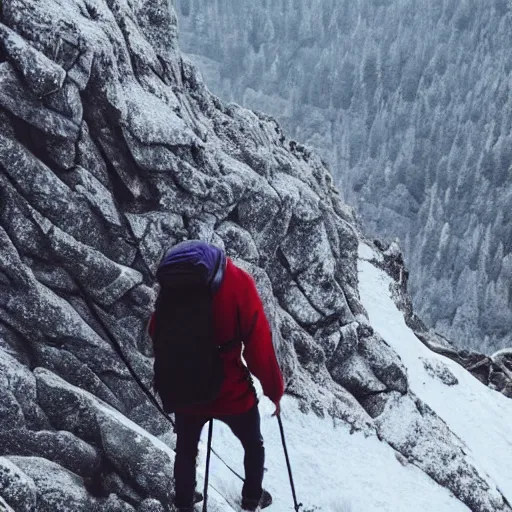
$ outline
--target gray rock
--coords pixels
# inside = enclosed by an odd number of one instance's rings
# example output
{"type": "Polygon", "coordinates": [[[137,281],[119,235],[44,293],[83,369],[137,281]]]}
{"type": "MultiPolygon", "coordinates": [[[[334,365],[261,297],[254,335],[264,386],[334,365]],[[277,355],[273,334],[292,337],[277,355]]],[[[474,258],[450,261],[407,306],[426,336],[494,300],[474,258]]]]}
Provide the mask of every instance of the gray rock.
{"type": "Polygon", "coordinates": [[[124,294],[143,281],[141,274],[131,268],[118,264],[106,257],[101,253],[78,241],[56,227],[48,235],[48,240],[55,255],[66,270],[78,280],[83,288],[89,292],[100,304],[110,306],[124,294]]]}
{"type": "Polygon", "coordinates": [[[77,239],[86,243],[90,243],[93,247],[98,247],[99,238],[93,234],[99,231],[100,226],[98,221],[92,213],[91,209],[85,199],[81,200],[47,167],[18,142],[6,139],[0,135],[0,157],[8,170],[7,174],[16,186],[19,192],[26,198],[30,197],[33,208],[40,214],[46,217],[61,229],[77,239]]]}
{"type": "Polygon", "coordinates": [[[77,154],[76,157],[76,164],[90,173],[107,189],[111,184],[108,174],[106,163],[98,147],[91,138],[88,125],[84,120],[81,125],[79,140],[76,145],[77,154]]]}
{"type": "Polygon", "coordinates": [[[22,428],[25,422],[23,412],[14,395],[9,390],[5,390],[0,399],[0,415],[2,418],[2,423],[0,428],[5,429],[9,429],[22,428]]]}
{"type": "Polygon", "coordinates": [[[106,456],[121,474],[130,480],[147,495],[153,496],[166,504],[170,502],[173,485],[173,452],[161,443],[161,447],[142,436],[135,430],[126,426],[114,416],[103,415],[99,420],[99,425],[102,441],[102,446],[106,456]]]}
{"type": "Polygon", "coordinates": [[[367,361],[358,354],[354,354],[342,363],[334,366],[330,369],[330,373],[335,381],[342,385],[356,397],[359,399],[372,394],[381,393],[387,390],[386,386],[381,382],[377,378],[370,367],[367,361]]]}
{"type": "Polygon", "coordinates": [[[296,283],[290,282],[281,296],[281,302],[284,309],[291,314],[294,319],[302,325],[311,325],[320,322],[323,318],[323,314],[314,307],[296,283]]]}
{"type": "MultiPolygon", "coordinates": [[[[0,350],[12,357],[22,365],[25,366],[29,366],[29,357],[25,350],[26,346],[25,341],[21,335],[12,328],[4,324],[0,324],[0,350]]],[[[1,231],[0,236],[1,238],[1,231]]]]}
{"type": "Polygon", "coordinates": [[[173,429],[171,422],[160,414],[155,414],[155,405],[147,400],[129,411],[128,417],[135,423],[143,428],[149,433],[159,438],[164,437],[173,429]]]}
{"type": "Polygon", "coordinates": [[[2,507],[2,511],[5,512],[15,512],[6,502],[2,496],[0,496],[0,506],[2,507]]]}
{"type": "Polygon", "coordinates": [[[37,382],[38,401],[54,428],[71,432],[82,439],[96,446],[101,446],[101,436],[95,411],[87,395],[78,393],[66,382],[47,370],[39,368],[34,371],[37,382]]]}
{"type": "Polygon", "coordinates": [[[293,211],[294,218],[300,223],[309,223],[313,222],[321,217],[320,203],[320,199],[309,186],[299,179],[284,173],[280,172],[274,175],[270,183],[279,195],[283,203],[287,204],[293,211]]]}
{"type": "MultiPolygon", "coordinates": [[[[49,423],[36,403],[36,384],[34,376],[26,366],[10,354],[8,350],[0,349],[0,384],[6,393],[0,400],[3,411],[4,420],[0,426],[0,430],[7,430],[14,428],[25,426],[29,428],[45,428],[49,423]]],[[[23,343],[20,348],[24,346],[23,343]]]]}
{"type": "Polygon", "coordinates": [[[282,330],[284,337],[288,343],[292,343],[298,361],[301,365],[309,370],[312,375],[314,375],[318,372],[320,367],[325,363],[325,355],[322,349],[314,342],[313,338],[301,329],[296,323],[292,321],[286,323],[289,325],[282,325],[282,330]]]}
{"type": "Polygon", "coordinates": [[[0,41],[4,51],[9,60],[20,74],[22,75],[25,82],[36,96],[40,98],[56,92],[62,88],[66,75],[65,70],[49,59],[42,53],[37,50],[15,32],[4,25],[0,23],[0,41]]]}
{"type": "Polygon", "coordinates": [[[340,328],[339,329],[340,338],[335,351],[332,357],[333,361],[343,361],[358,348],[359,341],[358,330],[358,322],[352,322],[340,328]]]}
{"type": "Polygon", "coordinates": [[[32,257],[25,257],[23,261],[24,264],[31,269],[36,279],[47,288],[50,288],[58,292],[66,294],[75,294],[78,290],[76,284],[70,274],[66,270],[45,261],[36,260],[32,257]]]}
{"type": "Polygon", "coordinates": [[[95,476],[101,468],[101,456],[97,450],[69,432],[63,431],[58,432],[41,430],[37,431],[22,429],[12,429],[5,431],[0,431],[0,445],[5,455],[16,455],[41,457],[54,462],[80,476],[86,478],[95,476]]]}
{"type": "Polygon", "coordinates": [[[49,137],[45,144],[45,150],[48,156],[48,159],[55,165],[57,169],[68,170],[72,169],[76,162],[76,150],[75,141],[65,140],[49,137]]]}
{"type": "Polygon", "coordinates": [[[61,60],[63,66],[67,71],[67,77],[76,84],[80,91],[84,91],[89,83],[95,53],[93,48],[80,48],[80,41],[61,40],[55,60],[61,60]]]}
{"type": "Polygon", "coordinates": [[[37,498],[37,490],[34,481],[21,470],[21,469],[8,459],[4,457],[0,457],[0,494],[13,509],[17,512],[31,512],[35,510],[37,498]]]}
{"type": "Polygon", "coordinates": [[[439,361],[435,361],[430,359],[423,359],[423,363],[424,367],[427,372],[432,378],[436,379],[449,386],[457,385],[459,382],[457,378],[453,374],[447,365],[439,361]]]}
{"type": "Polygon", "coordinates": [[[386,407],[387,402],[389,399],[390,393],[383,392],[379,393],[359,397],[359,401],[371,418],[375,419],[379,417],[384,411],[386,407]]]}
{"type": "Polygon", "coordinates": [[[164,507],[159,501],[152,499],[148,499],[141,502],[141,503],[137,509],[137,512],[165,512],[165,508],[164,507]]]}
{"type": "Polygon", "coordinates": [[[199,216],[190,218],[187,223],[188,225],[188,238],[202,240],[215,245],[224,250],[224,244],[222,240],[215,231],[215,226],[217,222],[217,218],[210,213],[204,213],[199,216]]]}
{"type": "Polygon", "coordinates": [[[36,127],[46,134],[67,139],[76,140],[78,136],[79,126],[61,114],[45,109],[37,98],[26,87],[18,76],[15,70],[11,64],[3,61],[0,65],[0,105],[9,111],[15,116],[36,127]]]}
{"type": "Polygon", "coordinates": [[[33,440],[34,446],[33,451],[36,455],[37,445],[41,445],[38,455],[57,463],[65,468],[82,477],[93,477],[99,470],[102,462],[101,455],[98,450],[89,445],[69,432],[63,431],[58,432],[40,431],[34,434],[33,440]]]}
{"type": "Polygon", "coordinates": [[[135,512],[135,509],[130,505],[122,500],[114,494],[111,494],[107,499],[101,506],[101,512],[135,512]]]}
{"type": "Polygon", "coordinates": [[[159,209],[192,218],[198,215],[198,207],[197,200],[191,195],[180,189],[176,188],[173,182],[172,177],[164,174],[161,175],[155,174],[154,179],[154,184],[158,191],[158,203],[159,209]]]}
{"type": "Polygon", "coordinates": [[[14,283],[26,284],[30,281],[31,277],[22,263],[20,253],[25,254],[25,259],[37,256],[45,256],[49,253],[45,247],[44,237],[40,225],[35,222],[33,209],[25,205],[21,196],[12,185],[5,176],[0,176],[0,191],[3,207],[0,216],[4,225],[0,231],[4,247],[10,246],[9,252],[16,253],[15,261],[12,257],[5,261],[2,269],[14,283]]]}
{"type": "Polygon", "coordinates": [[[121,221],[111,192],[90,172],[86,169],[80,166],[76,166],[73,171],[66,173],[65,177],[68,183],[71,184],[76,192],[86,197],[89,202],[101,215],[110,225],[121,227],[121,221]]]}
{"type": "MultiPolygon", "coordinates": [[[[242,227],[249,232],[258,245],[263,238],[262,234],[267,232],[266,228],[274,224],[280,208],[281,201],[278,195],[272,187],[263,180],[257,180],[257,186],[253,185],[252,190],[246,193],[238,204],[237,212],[239,223],[242,227]]],[[[279,235],[272,237],[273,242],[279,245],[279,235]]]]}
{"type": "MultiPolygon", "coordinates": [[[[349,308],[352,314],[358,322],[367,322],[368,315],[364,307],[359,299],[359,295],[357,291],[357,285],[354,287],[347,283],[344,283],[343,288],[346,300],[349,308]]],[[[345,276],[348,274],[344,274],[345,276]]],[[[342,280],[339,281],[343,282],[342,280]]]]}
{"type": "Polygon", "coordinates": [[[101,482],[102,488],[106,493],[114,495],[129,503],[137,503],[141,502],[142,498],[118,473],[110,471],[108,474],[104,475],[101,482]]]}
{"type": "Polygon", "coordinates": [[[35,348],[36,359],[38,366],[45,368],[65,379],[69,383],[86,390],[118,409],[123,410],[124,406],[115,395],[87,365],[83,363],[75,356],[66,350],[65,350],[42,345],[35,348]]]}
{"type": "Polygon", "coordinates": [[[129,149],[131,155],[137,164],[141,168],[147,171],[167,172],[172,173],[176,166],[176,161],[173,152],[168,148],[162,145],[154,147],[142,143],[127,130],[124,130],[124,138],[129,149]]]}
{"type": "Polygon", "coordinates": [[[390,389],[397,391],[403,394],[407,393],[408,385],[406,368],[391,347],[378,335],[375,334],[369,337],[364,337],[360,339],[358,351],[367,360],[376,376],[390,389]]]}
{"type": "Polygon", "coordinates": [[[183,218],[179,215],[167,212],[153,212],[145,214],[125,214],[134,235],[139,241],[139,250],[147,266],[153,274],[156,273],[156,268],[166,250],[173,245],[184,236],[184,229],[183,218]]]}
{"type": "Polygon", "coordinates": [[[14,120],[13,115],[3,110],[0,110],[0,132],[10,138],[15,137],[14,120]]]}
{"type": "Polygon", "coordinates": [[[168,4],[163,0],[159,0],[152,2],[146,0],[137,5],[137,13],[142,32],[152,45],[161,55],[166,56],[177,49],[177,19],[175,11],[167,8],[168,4]]]}
{"type": "Polygon", "coordinates": [[[67,512],[71,510],[78,512],[89,512],[95,509],[97,502],[87,491],[81,478],[58,465],[43,458],[35,457],[24,457],[12,456],[7,458],[17,466],[34,482],[37,492],[37,512],[67,512]]]}
{"type": "Polygon", "coordinates": [[[77,125],[81,125],[83,120],[83,106],[80,95],[80,91],[77,85],[70,81],[66,81],[61,86],[58,91],[53,92],[45,97],[44,100],[45,105],[50,109],[60,113],[70,119],[77,125]]]}
{"type": "MultiPolygon", "coordinates": [[[[172,147],[179,146],[195,146],[200,145],[200,141],[181,118],[173,111],[172,107],[153,94],[148,93],[139,86],[133,84],[133,89],[126,92],[127,124],[131,132],[136,139],[145,145],[164,145],[172,147]]],[[[199,173],[195,169],[184,166],[181,171],[185,173],[199,173]]]]}
{"type": "Polygon", "coordinates": [[[342,333],[340,327],[339,322],[335,321],[322,327],[316,331],[314,337],[316,341],[323,349],[326,355],[327,360],[329,361],[337,351],[338,346],[342,338],[342,333]]]}
{"type": "Polygon", "coordinates": [[[324,260],[313,264],[306,270],[297,276],[297,282],[304,294],[315,308],[325,316],[337,316],[342,324],[346,324],[354,320],[353,316],[348,306],[341,287],[334,277],[333,261],[324,260]]]}
{"type": "Polygon", "coordinates": [[[285,257],[291,273],[295,275],[309,269],[314,265],[321,261],[328,260],[329,263],[333,262],[333,258],[327,234],[324,223],[321,220],[316,222],[307,224],[299,223],[295,223],[291,226],[287,237],[279,244],[285,257]],[[309,251],[304,251],[304,247],[308,247],[309,251]]]}
{"type": "MultiPolygon", "coordinates": [[[[99,118],[94,130],[98,130],[95,138],[96,144],[108,166],[113,169],[116,179],[120,179],[122,184],[131,197],[138,199],[148,199],[150,195],[147,182],[141,179],[138,173],[137,163],[130,152],[126,141],[120,142],[117,137],[117,133],[109,123],[99,105],[95,107],[100,110],[95,112],[93,106],[90,106],[90,115],[99,117],[99,118]]],[[[105,109],[112,108],[120,111],[115,114],[118,116],[125,116],[126,105],[114,105],[108,104],[103,106],[105,109]]],[[[121,96],[114,94],[113,101],[118,100],[121,96]]]]}
{"type": "Polygon", "coordinates": [[[35,373],[38,383],[39,401],[55,427],[65,429],[92,443],[96,447],[100,448],[101,452],[127,481],[132,483],[134,487],[147,495],[161,500],[165,503],[169,502],[172,489],[172,467],[174,460],[174,454],[170,448],[137,425],[87,392],[74,387],[55,375],[43,369],[36,369],[35,373]]]}
{"type": "Polygon", "coordinates": [[[242,259],[251,263],[257,264],[259,260],[258,250],[251,236],[236,224],[231,222],[224,222],[218,227],[216,231],[219,236],[223,240],[226,251],[229,256],[234,259],[242,259]]]}

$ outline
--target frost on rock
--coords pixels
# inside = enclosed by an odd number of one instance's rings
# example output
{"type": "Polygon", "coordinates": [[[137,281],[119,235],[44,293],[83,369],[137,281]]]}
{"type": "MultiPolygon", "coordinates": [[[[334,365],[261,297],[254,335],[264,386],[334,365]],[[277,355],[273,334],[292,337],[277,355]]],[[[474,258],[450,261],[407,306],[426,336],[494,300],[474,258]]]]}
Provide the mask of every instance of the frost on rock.
{"type": "Polygon", "coordinates": [[[490,512],[502,510],[510,510],[510,506],[499,490],[486,475],[473,466],[465,451],[464,444],[450,431],[448,427],[428,406],[412,396],[402,396],[393,392],[388,399],[382,414],[376,419],[380,434],[398,451],[410,461],[431,475],[440,484],[450,488],[454,494],[472,510],[490,512]],[[435,432],[435,437],[430,433],[435,432]]]}
{"type": "Polygon", "coordinates": [[[82,479],[53,462],[43,458],[13,456],[8,459],[23,471],[34,483],[37,490],[37,510],[43,512],[67,512],[71,510],[78,512],[84,512],[95,509],[96,501],[88,492],[82,479]]]}
{"type": "MultiPolygon", "coordinates": [[[[166,1],[3,0],[0,33],[0,332],[0,455],[8,455],[5,499],[11,508],[31,509],[34,498],[39,512],[66,510],[107,512],[165,510],[172,500],[172,448],[159,439],[172,439],[170,424],[161,417],[135,383],[106,335],[105,324],[142,380],[149,386],[152,376],[151,349],[145,331],[155,298],[154,275],[157,263],[168,247],[184,239],[200,238],[224,248],[230,257],[253,275],[264,302],[289,394],[295,396],[302,411],[333,419],[366,436],[379,436],[409,458],[410,446],[389,427],[403,411],[390,405],[412,403],[407,371],[397,354],[373,331],[359,297],[357,266],[359,234],[353,214],[343,205],[321,158],[285,137],[276,120],[221,101],[209,92],[193,65],[179,54],[176,39],[176,16],[166,1]],[[28,482],[22,493],[19,479],[28,482]]],[[[443,456],[435,467],[423,453],[412,452],[422,470],[477,512],[487,512],[490,503],[508,511],[491,483],[486,493],[481,474],[462,452],[460,443],[447,429],[442,444],[426,427],[418,430],[418,446],[430,446],[443,456]],[[462,472],[453,471],[452,454],[462,472]]],[[[406,424],[437,425],[441,420],[432,413],[425,422],[420,403],[407,409],[406,424]]],[[[496,363],[506,372],[508,362],[501,357],[496,363]]]]}
{"type": "Polygon", "coordinates": [[[15,512],[6,502],[2,496],[0,496],[0,510],[3,512],[15,512]]]}
{"type": "Polygon", "coordinates": [[[106,414],[98,418],[102,441],[102,445],[105,455],[112,463],[119,472],[128,474],[135,487],[140,488],[146,495],[154,497],[164,503],[168,503],[171,497],[172,485],[172,468],[174,460],[170,455],[168,449],[160,450],[145,436],[141,435],[132,429],[124,425],[121,419],[106,414]]]}
{"type": "Polygon", "coordinates": [[[37,495],[36,486],[33,480],[29,477],[17,466],[7,458],[0,456],[0,494],[13,509],[20,512],[31,512],[35,507],[37,499],[37,495]]]}

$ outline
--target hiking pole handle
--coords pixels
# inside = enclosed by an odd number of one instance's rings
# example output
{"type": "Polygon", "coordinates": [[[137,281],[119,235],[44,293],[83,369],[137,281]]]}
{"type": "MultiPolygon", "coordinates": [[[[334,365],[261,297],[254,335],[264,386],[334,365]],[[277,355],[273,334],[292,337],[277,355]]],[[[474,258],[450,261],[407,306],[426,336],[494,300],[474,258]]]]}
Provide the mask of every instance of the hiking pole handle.
{"type": "Polygon", "coordinates": [[[299,512],[301,507],[303,506],[302,503],[298,503],[294,483],[290,461],[286,444],[285,435],[282,420],[280,414],[276,415],[278,421],[281,437],[282,442],[286,460],[289,477],[294,503],[295,512],[299,512]]]}

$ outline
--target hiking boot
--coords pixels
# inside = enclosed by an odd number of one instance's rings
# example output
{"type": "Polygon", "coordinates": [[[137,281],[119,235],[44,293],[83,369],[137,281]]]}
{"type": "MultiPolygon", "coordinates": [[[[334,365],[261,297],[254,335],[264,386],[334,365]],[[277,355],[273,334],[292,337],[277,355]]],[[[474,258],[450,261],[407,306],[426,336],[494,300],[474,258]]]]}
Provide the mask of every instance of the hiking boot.
{"type": "Polygon", "coordinates": [[[176,504],[172,504],[167,510],[166,508],[166,512],[195,512],[195,509],[193,505],[187,506],[177,506],[176,504]]]}
{"type": "Polygon", "coordinates": [[[194,505],[203,501],[204,498],[202,493],[196,490],[194,492],[193,505],[185,506],[181,507],[176,505],[175,504],[177,512],[194,512],[195,510],[194,505]]]}
{"type": "Polygon", "coordinates": [[[194,493],[193,502],[191,505],[186,505],[180,506],[176,504],[174,504],[174,508],[171,509],[172,512],[176,511],[179,512],[194,512],[195,510],[194,505],[203,501],[204,499],[203,494],[195,489],[194,493]]]}
{"type": "Polygon", "coordinates": [[[202,493],[196,490],[195,492],[194,490],[194,504],[196,504],[202,502],[204,498],[202,493]]]}
{"type": "Polygon", "coordinates": [[[268,491],[263,490],[260,500],[256,500],[248,498],[242,498],[242,503],[241,505],[243,510],[253,511],[257,511],[258,505],[262,509],[269,507],[272,503],[272,497],[268,491]]]}

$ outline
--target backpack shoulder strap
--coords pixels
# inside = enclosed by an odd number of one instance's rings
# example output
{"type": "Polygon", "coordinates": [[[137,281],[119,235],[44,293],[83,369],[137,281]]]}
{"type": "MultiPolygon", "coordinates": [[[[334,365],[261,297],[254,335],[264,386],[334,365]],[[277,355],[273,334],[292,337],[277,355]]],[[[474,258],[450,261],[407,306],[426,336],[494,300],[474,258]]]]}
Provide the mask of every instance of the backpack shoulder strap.
{"type": "Polygon", "coordinates": [[[236,334],[234,338],[226,343],[218,347],[221,354],[229,352],[238,346],[238,345],[243,343],[241,331],[240,318],[240,313],[237,305],[236,316],[236,334]]]}

